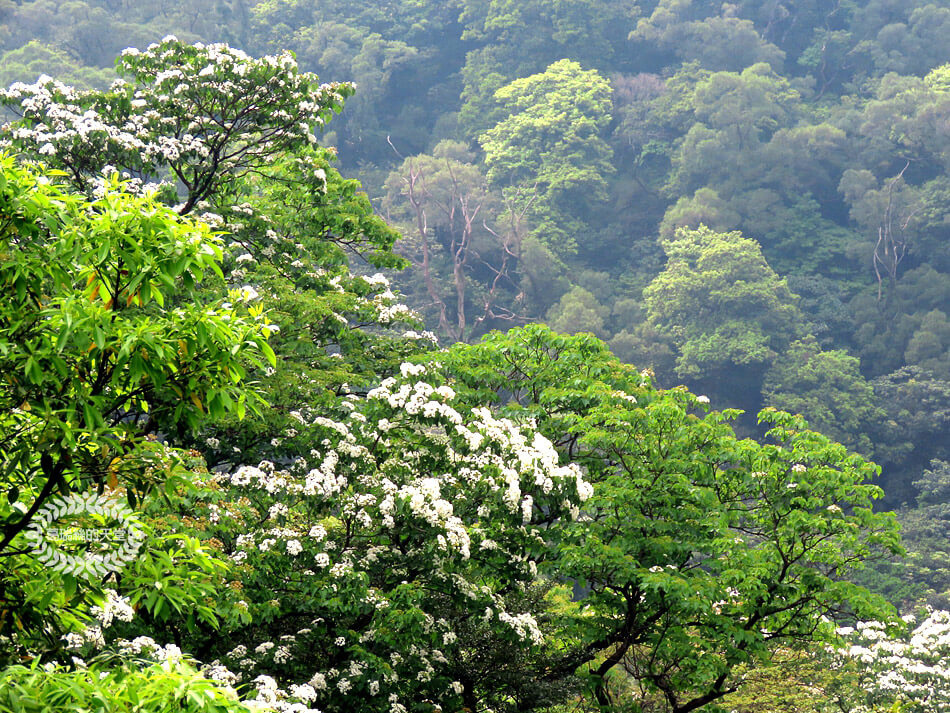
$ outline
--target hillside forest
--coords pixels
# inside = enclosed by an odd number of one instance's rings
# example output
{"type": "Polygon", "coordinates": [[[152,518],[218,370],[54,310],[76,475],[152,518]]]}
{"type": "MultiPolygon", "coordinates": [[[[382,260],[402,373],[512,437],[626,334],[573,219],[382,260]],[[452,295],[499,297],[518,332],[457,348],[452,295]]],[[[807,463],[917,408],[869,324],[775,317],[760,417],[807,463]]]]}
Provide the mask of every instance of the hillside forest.
{"type": "Polygon", "coordinates": [[[950,306],[950,2],[946,0],[157,0],[0,0],[0,610],[0,712],[88,711],[691,712],[935,713],[950,704],[950,306]],[[125,518],[94,503],[121,501],[136,533],[126,565],[107,571],[96,556],[69,561],[36,538],[61,498],[82,500],[86,527],[125,518]]]}

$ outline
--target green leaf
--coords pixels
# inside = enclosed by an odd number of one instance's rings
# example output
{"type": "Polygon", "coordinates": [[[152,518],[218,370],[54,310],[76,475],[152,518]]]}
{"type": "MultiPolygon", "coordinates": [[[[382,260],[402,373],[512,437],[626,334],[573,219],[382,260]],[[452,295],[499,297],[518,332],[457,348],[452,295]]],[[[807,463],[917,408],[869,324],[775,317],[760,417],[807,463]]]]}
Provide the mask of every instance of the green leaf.
{"type": "Polygon", "coordinates": [[[274,351],[272,347],[265,341],[262,340],[258,342],[259,348],[271,366],[276,366],[276,356],[274,351]]]}

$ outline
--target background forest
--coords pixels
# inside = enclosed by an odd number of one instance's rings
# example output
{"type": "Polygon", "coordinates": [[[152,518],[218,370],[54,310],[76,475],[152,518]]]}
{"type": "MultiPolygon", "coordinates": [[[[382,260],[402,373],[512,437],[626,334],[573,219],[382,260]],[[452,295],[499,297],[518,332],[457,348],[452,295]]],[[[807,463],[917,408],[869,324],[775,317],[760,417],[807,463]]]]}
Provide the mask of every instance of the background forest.
{"type": "MultiPolygon", "coordinates": [[[[293,405],[302,388],[342,395],[346,386],[371,387],[433,330],[442,346],[473,344],[490,332],[542,322],[561,334],[593,333],[624,364],[650,370],[650,388],[684,385],[720,409],[742,409],[733,425],[740,436],[760,437],[776,424],[756,422],[759,409],[771,407],[803,415],[811,427],[881,466],[882,509],[897,509],[907,556],[876,561],[858,580],[905,611],[922,604],[950,608],[950,31],[950,3],[945,0],[437,0],[260,0],[74,0],[0,0],[0,86],[34,82],[44,74],[77,88],[107,91],[117,77],[114,60],[128,47],[144,48],[170,34],[185,43],[226,42],[254,57],[292,51],[301,70],[328,82],[354,82],[321,97],[317,153],[295,162],[282,153],[272,174],[266,153],[236,160],[243,179],[187,183],[183,215],[208,209],[230,227],[247,205],[239,231],[301,233],[344,205],[347,219],[324,230],[338,241],[331,249],[307,245],[324,269],[343,264],[346,251],[359,257],[333,304],[308,299],[306,291],[340,287],[296,264],[254,268],[263,248],[248,236],[225,270],[240,281],[246,271],[281,296],[281,279],[295,286],[276,302],[281,336],[309,324],[320,356],[294,351],[299,369],[276,367],[282,381],[263,396],[273,408],[258,423],[237,426],[222,395],[217,420],[197,437],[182,427],[177,435],[213,466],[238,458],[221,444],[241,450],[243,460],[308,455],[263,436],[294,424],[293,405]],[[356,324],[407,322],[412,337],[345,335],[319,325],[329,309],[356,324]],[[341,200],[307,213],[305,195],[338,192],[341,200]],[[376,220],[349,179],[358,179],[386,226],[376,220]],[[421,322],[399,305],[376,270],[381,270],[421,322]],[[305,169],[310,185],[287,187],[305,169]]],[[[142,175],[178,165],[103,154],[99,165],[80,165],[50,143],[49,159],[86,193],[105,163],[142,175]]],[[[150,70],[129,57],[126,70],[141,80],[150,70]]],[[[9,118],[25,113],[8,93],[9,118]]],[[[273,153],[299,148],[299,135],[273,153]]]]}

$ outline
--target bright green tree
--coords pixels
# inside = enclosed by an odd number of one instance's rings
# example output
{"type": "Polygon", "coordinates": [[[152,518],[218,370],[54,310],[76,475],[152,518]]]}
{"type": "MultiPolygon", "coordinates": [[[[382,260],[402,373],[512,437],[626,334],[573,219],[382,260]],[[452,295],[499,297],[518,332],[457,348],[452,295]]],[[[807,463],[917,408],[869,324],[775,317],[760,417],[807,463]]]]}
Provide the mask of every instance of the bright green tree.
{"type": "Polygon", "coordinates": [[[475,346],[458,345],[440,359],[449,365],[462,399],[493,404],[512,419],[533,421],[569,461],[583,466],[594,487],[578,520],[554,522],[545,534],[549,555],[542,570],[557,581],[577,582],[586,589],[576,609],[562,613],[561,661],[534,675],[546,677],[581,675],[589,682],[595,701],[609,711],[625,705],[612,693],[611,672],[621,669],[666,701],[669,710],[685,713],[714,702],[741,685],[744,665],[765,662],[792,649],[834,639],[834,629],[822,618],[849,607],[856,612],[888,612],[885,603],[843,577],[876,547],[898,551],[897,527],[892,515],[874,513],[872,504],[882,491],[866,482],[878,468],[821,435],[807,430],[800,419],[768,408],[758,418],[769,429],[763,442],[737,438],[728,423],[737,413],[709,411],[706,397],[696,397],[684,389],[660,390],[651,385],[649,377],[617,362],[603,343],[588,335],[562,336],[536,325],[504,334],[494,333],[475,346]]]}
{"type": "MultiPolygon", "coordinates": [[[[242,416],[249,402],[245,379],[247,363],[275,357],[266,340],[269,326],[260,306],[236,290],[229,304],[196,299],[203,275],[220,273],[221,242],[205,224],[181,218],[147,194],[130,195],[115,178],[106,179],[99,198],[89,202],[57,185],[63,176],[17,167],[10,157],[1,158],[0,215],[4,241],[0,247],[0,285],[5,296],[0,305],[0,453],[4,476],[0,484],[5,494],[0,507],[0,554],[3,558],[1,631],[15,645],[58,636],[56,614],[30,586],[45,581],[21,536],[39,509],[56,494],[120,488],[133,505],[170,474],[172,454],[147,439],[163,423],[177,423],[185,431],[206,419],[234,412],[242,416]]],[[[59,595],[54,584],[46,583],[48,596],[59,595]]],[[[77,590],[73,577],[67,596],[77,590]]]]}
{"type": "MultiPolygon", "coordinates": [[[[300,72],[290,53],[254,58],[226,45],[187,45],[170,36],[144,50],[127,49],[117,61],[117,71],[128,79],[108,91],[78,91],[48,78],[34,85],[16,85],[3,93],[4,101],[22,115],[2,138],[22,154],[63,169],[79,191],[95,192],[105,163],[146,180],[161,180],[161,196],[181,214],[199,213],[227,234],[221,275],[231,288],[250,286],[274,321],[273,346],[283,354],[270,372],[246,364],[271,405],[260,420],[214,419],[197,443],[178,423],[160,423],[180,441],[201,447],[215,463],[241,452],[254,457],[274,456],[273,438],[291,425],[287,414],[300,402],[301,389],[310,393],[309,401],[335,397],[339,386],[372,384],[390,356],[395,364],[420,344],[417,338],[402,339],[403,329],[385,337],[349,325],[416,326],[411,311],[399,305],[383,276],[354,277],[347,264],[351,257],[372,268],[399,267],[404,262],[391,251],[398,235],[376,216],[358,181],[344,179],[333,165],[334,150],[316,146],[314,132],[323,128],[353,89],[349,83],[318,84],[315,76],[300,72]]],[[[202,294],[211,301],[228,289],[220,283],[202,294]]]]}
{"type": "Polygon", "coordinates": [[[594,219],[594,211],[606,198],[607,178],[613,171],[611,164],[612,150],[603,136],[611,118],[611,88],[608,81],[593,70],[585,70],[576,61],[562,60],[549,66],[544,72],[516,80],[498,90],[495,97],[509,115],[480,137],[490,184],[500,187],[521,205],[530,205],[527,215],[534,227],[533,234],[562,257],[569,257],[580,248],[588,250],[588,223],[594,219]]]}

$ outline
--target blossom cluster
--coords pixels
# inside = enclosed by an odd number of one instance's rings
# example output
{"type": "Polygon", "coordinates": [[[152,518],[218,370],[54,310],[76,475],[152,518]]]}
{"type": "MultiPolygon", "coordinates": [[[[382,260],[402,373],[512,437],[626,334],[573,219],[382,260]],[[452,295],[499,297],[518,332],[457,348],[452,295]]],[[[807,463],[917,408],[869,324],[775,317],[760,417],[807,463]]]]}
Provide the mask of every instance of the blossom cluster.
{"type": "Polygon", "coordinates": [[[0,145],[65,167],[73,179],[85,184],[110,164],[143,177],[157,176],[166,167],[191,191],[201,191],[208,180],[197,180],[198,175],[240,173],[265,163],[290,146],[311,144],[315,139],[311,127],[325,123],[352,90],[348,83],[316,85],[314,76],[298,72],[295,59],[288,53],[256,59],[224,44],[187,45],[170,36],[143,51],[128,49],[120,57],[116,68],[126,79],[118,79],[108,92],[74,90],[44,75],[34,84],[18,83],[0,92],[0,102],[17,112],[22,118],[5,126],[0,145]],[[248,132],[266,134],[268,141],[246,140],[248,132]]]}
{"type": "Polygon", "coordinates": [[[938,713],[950,711],[950,666],[947,659],[950,654],[950,612],[941,610],[927,610],[920,620],[914,614],[903,617],[906,629],[902,634],[894,634],[891,627],[879,622],[858,622],[856,626],[839,629],[839,635],[848,643],[837,652],[840,660],[857,662],[862,670],[861,681],[867,701],[858,709],[858,713],[878,710],[877,706],[900,706],[900,710],[910,713],[938,713]]]}
{"type": "Polygon", "coordinates": [[[106,643],[103,631],[111,627],[115,621],[130,622],[134,617],[134,612],[128,599],[118,594],[114,589],[106,588],[103,593],[105,597],[100,604],[94,605],[90,608],[90,614],[96,619],[80,631],[69,632],[62,637],[67,650],[79,652],[89,647],[95,650],[105,647],[106,643]]]}
{"type": "MultiPolygon", "coordinates": [[[[561,465],[553,444],[528,425],[497,417],[487,409],[462,407],[452,387],[423,365],[404,363],[398,377],[388,378],[367,394],[345,397],[347,417],[334,420],[302,408],[293,415],[301,438],[318,447],[286,464],[266,461],[214,475],[207,513],[217,540],[234,543],[227,550],[234,564],[250,578],[275,577],[278,596],[256,599],[248,605],[255,618],[278,620],[292,610],[297,628],[276,632],[267,640],[251,637],[219,655],[218,662],[245,682],[256,682],[259,700],[328,707],[353,695],[380,700],[397,712],[424,700],[447,702],[463,689],[449,674],[461,644],[451,611],[480,622],[517,648],[541,645],[541,628],[529,611],[511,610],[495,582],[525,586],[538,576],[534,552],[543,551],[545,524],[553,518],[575,516],[592,489],[576,465],[561,465]]],[[[242,587],[240,596],[247,598],[252,592],[242,587]]]]}

